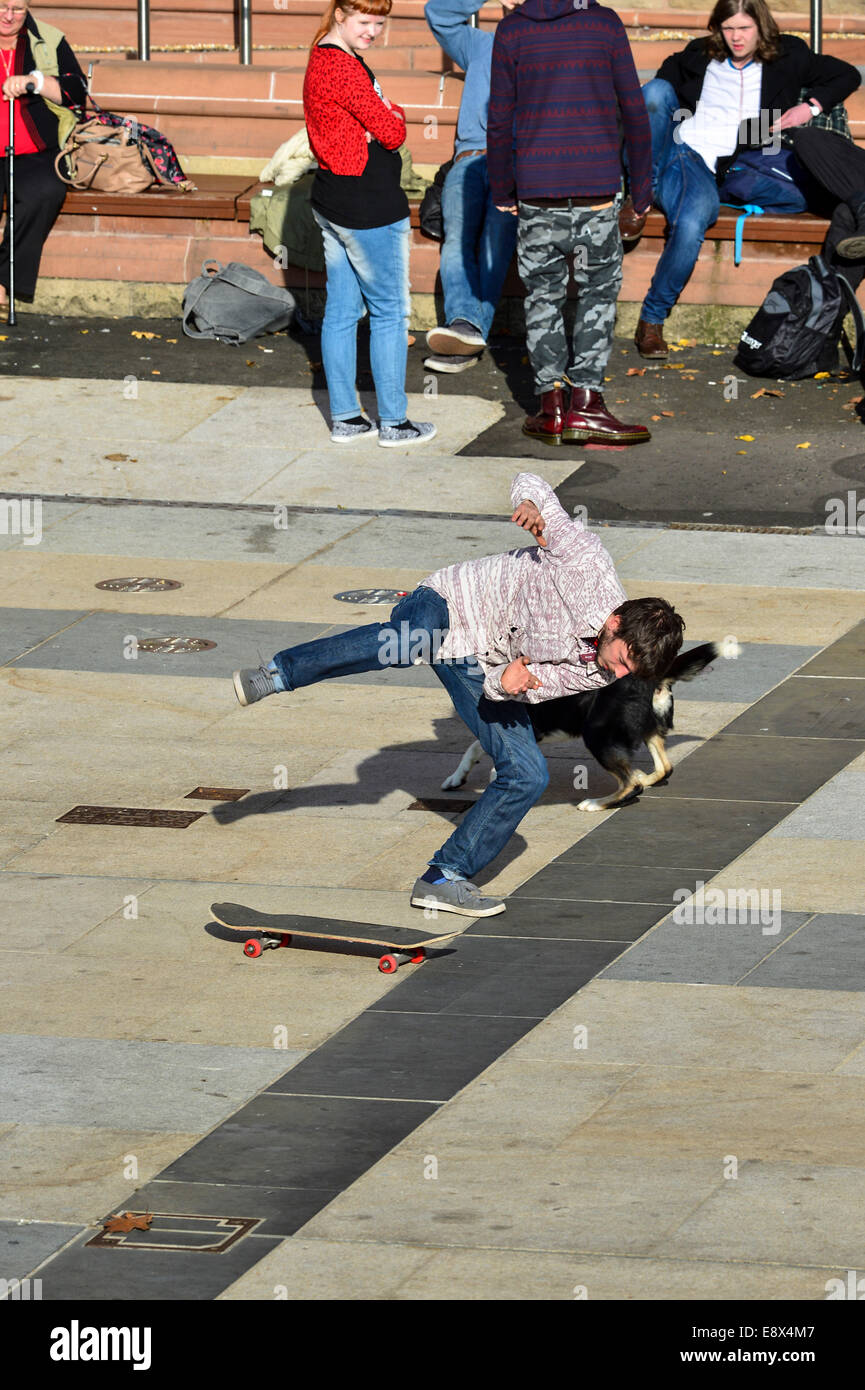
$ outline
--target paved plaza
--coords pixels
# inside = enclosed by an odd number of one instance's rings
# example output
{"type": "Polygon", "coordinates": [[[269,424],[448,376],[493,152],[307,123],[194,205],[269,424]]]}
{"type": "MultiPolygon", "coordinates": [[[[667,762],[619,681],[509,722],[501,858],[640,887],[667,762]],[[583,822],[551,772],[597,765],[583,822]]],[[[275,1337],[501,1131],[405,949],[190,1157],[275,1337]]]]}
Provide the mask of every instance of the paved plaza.
{"type": "Polygon", "coordinates": [[[617,339],[607,396],[659,414],[653,452],[523,448],[508,376],[492,363],[425,394],[420,346],[412,352],[410,414],[438,425],[432,447],[403,452],[328,446],[320,387],[296,365],[279,380],[280,338],[259,374],[257,348],[161,347],[160,367],[131,366],[128,323],[113,364],[83,336],[56,376],[32,320],[0,365],[2,790],[3,1077],[0,1104],[0,1276],[40,1279],[43,1300],[477,1300],[826,1301],[831,1281],[865,1274],[865,564],[855,515],[865,467],[855,381],[805,382],[768,401],[743,384],[741,413],[705,381],[733,372],[729,350],[703,348],[688,424],[676,432],[681,372],[627,377],[637,354],[617,339]],[[542,473],[569,507],[586,504],[630,597],[660,593],[684,614],[688,645],[735,635],[743,652],[675,690],[674,776],[616,812],[581,813],[577,801],[613,790],[580,742],[549,745],[550,788],[479,883],[509,900],[501,917],[424,921],[407,892],[458,816],[441,802],[477,799],[490,774],[484,759],[457,793],[440,790],[470,740],[433,673],[424,666],[346,678],[240,709],[229,674],[293,643],[387,616],[387,606],[335,597],[355,590],[407,590],[439,566],[527,543],[508,521],[510,479],[521,469],[542,473]],[[459,932],[425,963],[384,976],[370,954],[291,949],[250,960],[209,911],[225,899],[318,922],[459,932]],[[78,806],[196,814],[144,824],[93,824],[61,819],[78,806]],[[153,1214],[148,1229],[108,1234],[103,1222],[124,1211],[153,1214]],[[96,586],[122,577],[173,580],[178,587],[124,591],[96,586]],[[203,639],[202,650],[148,651],[148,639],[203,639]],[[701,507],[695,475],[713,478],[718,500],[701,507]]]}

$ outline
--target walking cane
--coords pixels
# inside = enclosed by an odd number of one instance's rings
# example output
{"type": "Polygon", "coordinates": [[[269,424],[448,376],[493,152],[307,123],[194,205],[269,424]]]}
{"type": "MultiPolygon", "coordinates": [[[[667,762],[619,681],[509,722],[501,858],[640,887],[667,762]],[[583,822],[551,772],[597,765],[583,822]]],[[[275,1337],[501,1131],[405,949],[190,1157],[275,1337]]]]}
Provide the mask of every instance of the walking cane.
{"type": "MultiPolygon", "coordinates": [[[[7,150],[6,151],[8,172],[7,211],[7,233],[9,249],[9,308],[7,322],[9,326],[16,326],[14,276],[15,245],[14,240],[14,157],[15,153],[14,114],[14,98],[9,97],[9,120],[7,150]]],[[[35,92],[35,84],[27,82],[26,89],[27,94],[35,92]]]]}

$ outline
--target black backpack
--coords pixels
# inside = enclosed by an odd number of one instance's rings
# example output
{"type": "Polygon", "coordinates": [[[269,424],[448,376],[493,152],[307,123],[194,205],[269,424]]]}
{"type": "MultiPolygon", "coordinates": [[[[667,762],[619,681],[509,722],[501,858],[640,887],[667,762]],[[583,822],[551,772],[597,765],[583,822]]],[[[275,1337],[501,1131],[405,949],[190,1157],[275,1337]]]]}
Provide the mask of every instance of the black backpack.
{"type": "Polygon", "coordinates": [[[836,367],[838,359],[837,347],[842,334],[844,319],[848,311],[853,315],[856,333],[855,349],[846,344],[853,372],[860,372],[865,345],[865,318],[853,290],[845,278],[826,265],[821,256],[814,255],[807,263],[776,278],[761,307],[742,334],[734,363],[750,375],[796,380],[836,367]]]}

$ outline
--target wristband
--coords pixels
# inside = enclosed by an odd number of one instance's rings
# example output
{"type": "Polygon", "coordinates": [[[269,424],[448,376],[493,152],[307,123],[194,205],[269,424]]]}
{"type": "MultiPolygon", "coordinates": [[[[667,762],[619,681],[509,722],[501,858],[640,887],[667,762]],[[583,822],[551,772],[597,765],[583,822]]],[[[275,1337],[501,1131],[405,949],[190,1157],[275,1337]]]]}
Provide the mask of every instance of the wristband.
{"type": "Polygon", "coordinates": [[[35,84],[35,94],[41,94],[44,84],[44,73],[40,70],[33,70],[28,76],[28,81],[33,80],[35,84]]]}

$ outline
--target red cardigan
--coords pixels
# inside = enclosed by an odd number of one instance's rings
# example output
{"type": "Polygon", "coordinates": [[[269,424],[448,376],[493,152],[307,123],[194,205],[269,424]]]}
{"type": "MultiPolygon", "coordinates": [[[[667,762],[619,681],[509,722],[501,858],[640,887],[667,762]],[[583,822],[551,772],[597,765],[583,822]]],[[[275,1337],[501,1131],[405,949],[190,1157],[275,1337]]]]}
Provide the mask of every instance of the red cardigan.
{"type": "Polygon", "coordinates": [[[406,139],[406,124],[403,109],[394,104],[389,110],[378,96],[361,63],[350,54],[335,46],[317,47],[311,53],[303,88],[304,113],[311,147],[320,167],[337,174],[358,176],[364,172],[368,158],[367,130],[386,149],[395,151],[406,139]]]}

